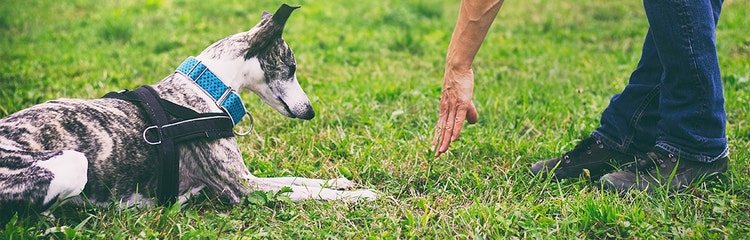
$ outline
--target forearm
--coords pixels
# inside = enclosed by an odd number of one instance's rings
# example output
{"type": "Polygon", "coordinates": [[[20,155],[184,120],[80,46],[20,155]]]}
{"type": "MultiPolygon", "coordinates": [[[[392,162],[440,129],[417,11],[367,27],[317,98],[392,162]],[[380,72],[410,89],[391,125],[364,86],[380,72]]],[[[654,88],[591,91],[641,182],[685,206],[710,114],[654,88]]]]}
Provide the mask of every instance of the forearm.
{"type": "Polygon", "coordinates": [[[462,0],[457,22],[451,39],[446,58],[446,70],[453,69],[466,70],[471,68],[471,65],[491,25],[504,1],[502,0],[462,0]]]}
{"type": "Polygon", "coordinates": [[[446,66],[440,104],[440,114],[432,144],[435,148],[435,157],[439,157],[441,153],[446,152],[451,142],[457,139],[461,131],[464,121],[475,123],[478,119],[478,114],[472,100],[474,81],[471,65],[488,31],[504,0],[463,0],[460,9],[455,29],[453,33],[446,58],[446,66]]]}

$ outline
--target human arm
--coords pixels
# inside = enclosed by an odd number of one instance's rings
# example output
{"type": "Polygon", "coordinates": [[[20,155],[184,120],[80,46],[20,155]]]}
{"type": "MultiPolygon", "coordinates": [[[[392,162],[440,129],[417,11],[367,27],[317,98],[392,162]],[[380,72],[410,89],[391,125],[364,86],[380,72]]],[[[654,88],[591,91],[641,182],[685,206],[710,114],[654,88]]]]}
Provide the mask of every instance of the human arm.
{"type": "Polygon", "coordinates": [[[490,27],[503,3],[503,0],[463,0],[459,11],[458,18],[448,49],[440,106],[440,113],[432,144],[436,157],[447,151],[450,143],[458,138],[465,120],[472,124],[478,120],[478,115],[472,100],[474,85],[472,66],[473,61],[490,27]]]}

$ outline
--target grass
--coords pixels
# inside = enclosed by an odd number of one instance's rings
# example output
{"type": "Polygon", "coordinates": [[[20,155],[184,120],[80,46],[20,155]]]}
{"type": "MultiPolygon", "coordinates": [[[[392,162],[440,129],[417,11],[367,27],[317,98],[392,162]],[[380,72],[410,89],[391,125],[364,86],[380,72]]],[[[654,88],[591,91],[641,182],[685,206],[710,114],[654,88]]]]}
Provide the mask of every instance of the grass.
{"type": "MultiPolygon", "coordinates": [[[[620,92],[637,62],[647,23],[640,2],[604,2],[591,0],[506,2],[475,62],[477,87],[474,100],[480,113],[480,122],[467,127],[447,155],[435,160],[427,152],[437,117],[445,52],[456,17],[458,1],[299,1],[290,3],[304,6],[291,16],[284,37],[297,54],[298,77],[319,115],[311,121],[289,121],[248,93],[242,96],[255,118],[255,132],[239,141],[250,171],[257,176],[296,176],[331,178],[343,175],[384,195],[378,201],[356,204],[310,201],[293,204],[271,195],[258,194],[241,206],[229,206],[211,196],[194,197],[186,206],[157,207],[152,209],[61,208],[54,211],[55,219],[23,218],[11,222],[0,233],[0,239],[57,238],[61,239],[248,238],[592,238],[746,238],[750,232],[750,141],[748,103],[750,99],[750,38],[746,33],[750,4],[746,1],[726,0],[718,29],[719,53],[724,80],[731,162],[728,174],[717,181],[698,183],[686,193],[629,194],[622,196],[600,190],[598,183],[580,179],[557,182],[532,176],[527,168],[537,160],[559,156],[597,127],[599,116],[613,94],[620,92]]],[[[0,1],[0,117],[54,98],[97,98],[108,92],[157,82],[172,71],[187,56],[196,55],[213,41],[256,25],[262,10],[274,11],[282,2],[169,0],[123,1],[0,1]]]]}

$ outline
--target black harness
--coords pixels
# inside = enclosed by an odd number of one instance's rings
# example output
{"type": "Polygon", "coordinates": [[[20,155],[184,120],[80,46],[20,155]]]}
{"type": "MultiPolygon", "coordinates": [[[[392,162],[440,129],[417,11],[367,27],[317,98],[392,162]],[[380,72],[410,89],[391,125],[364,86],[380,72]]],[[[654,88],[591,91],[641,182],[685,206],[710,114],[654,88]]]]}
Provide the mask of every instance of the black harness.
{"type": "Polygon", "coordinates": [[[131,91],[112,92],[105,95],[104,98],[112,98],[124,100],[134,103],[145,111],[149,120],[152,125],[143,130],[142,134],[145,142],[158,147],[160,160],[161,175],[158,193],[158,202],[163,205],[175,203],[179,193],[179,153],[175,144],[193,140],[202,139],[210,140],[231,137],[236,134],[240,136],[248,134],[252,130],[253,118],[246,110],[238,93],[233,89],[225,84],[204,64],[199,60],[193,57],[189,57],[176,69],[175,74],[180,74],[190,79],[208,95],[213,99],[216,106],[222,109],[223,113],[198,113],[190,109],[160,98],[153,88],[149,86],[142,86],[131,91]],[[243,117],[248,117],[250,121],[250,126],[245,132],[234,132],[233,127],[239,123],[243,117]]]}
{"type": "Polygon", "coordinates": [[[176,203],[179,192],[179,153],[176,145],[183,142],[200,139],[220,139],[234,136],[233,128],[235,124],[228,113],[198,113],[190,109],[160,98],[153,88],[149,86],[142,86],[131,91],[112,92],[107,94],[102,98],[114,98],[132,102],[147,112],[148,119],[152,125],[143,130],[143,138],[148,144],[157,146],[159,151],[161,175],[159,189],[157,194],[159,204],[165,205],[176,203]]]}

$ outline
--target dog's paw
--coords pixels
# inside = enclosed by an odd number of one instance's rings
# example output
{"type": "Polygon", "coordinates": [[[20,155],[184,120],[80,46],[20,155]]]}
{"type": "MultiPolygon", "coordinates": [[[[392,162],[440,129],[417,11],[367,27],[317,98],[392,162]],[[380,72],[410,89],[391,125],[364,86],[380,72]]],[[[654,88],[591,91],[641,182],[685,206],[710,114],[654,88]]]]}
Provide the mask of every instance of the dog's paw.
{"type": "Polygon", "coordinates": [[[368,201],[372,201],[377,199],[379,195],[373,191],[368,189],[363,190],[346,191],[344,195],[345,195],[345,201],[349,202],[368,201]]]}
{"type": "Polygon", "coordinates": [[[353,189],[356,185],[351,181],[346,178],[342,177],[340,178],[330,179],[326,181],[324,185],[322,187],[338,190],[353,189]]]}

